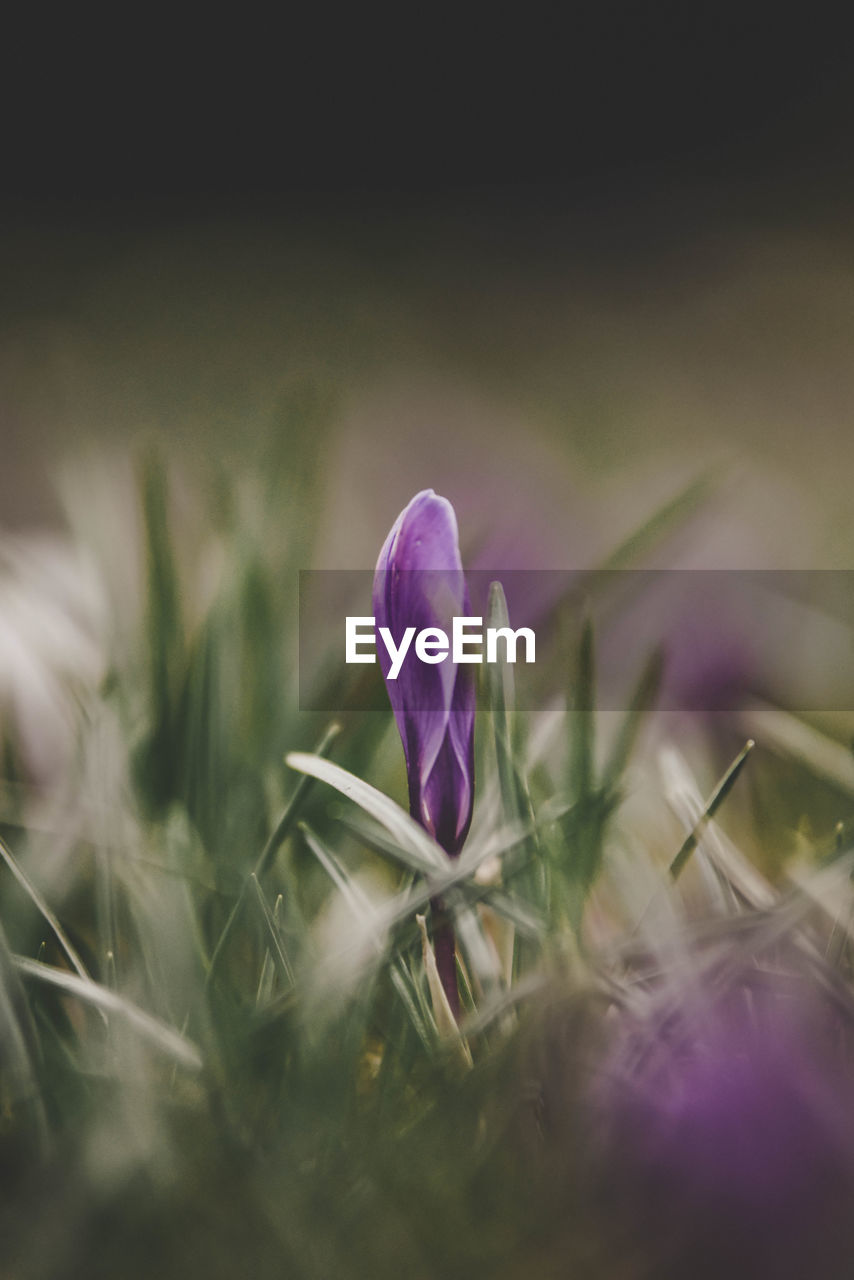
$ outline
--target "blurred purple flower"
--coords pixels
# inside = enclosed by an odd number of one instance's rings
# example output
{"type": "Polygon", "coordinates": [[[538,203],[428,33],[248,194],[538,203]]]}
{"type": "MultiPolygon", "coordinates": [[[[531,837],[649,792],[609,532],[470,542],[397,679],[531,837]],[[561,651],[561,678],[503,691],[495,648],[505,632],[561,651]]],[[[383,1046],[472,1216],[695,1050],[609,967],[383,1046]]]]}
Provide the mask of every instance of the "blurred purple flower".
{"type": "Polygon", "coordinates": [[[656,1275],[667,1279],[686,1276],[800,1280],[806,1275],[848,1276],[854,1236],[849,1210],[854,1189],[854,1083],[849,1062],[854,1042],[850,1009],[842,1012],[812,980],[768,973],[747,976],[726,993],[683,994],[679,1008],[619,1034],[596,1084],[599,1140],[604,1143],[611,1198],[627,1208],[642,1239],[658,1257],[656,1275]]]}
{"type": "MultiPolygon", "coordinates": [[[[384,644],[377,644],[380,662],[405,754],[411,815],[453,857],[459,855],[471,823],[474,781],[473,741],[476,691],[470,666],[455,664],[450,655],[431,665],[410,653],[395,679],[390,679],[391,659],[384,644]]],[[[471,609],[460,556],[456,517],[450,502],[426,489],[415,496],[397,518],[380,552],[374,579],[373,605],[376,628],[387,628],[398,647],[407,628],[437,628],[451,635],[453,616],[469,616],[471,609]]],[[[435,961],[453,1013],[459,1010],[453,928],[447,923],[434,929],[435,961]]],[[[433,908],[439,915],[443,905],[437,900],[433,908]]]]}
{"type": "MultiPolygon", "coordinates": [[[[395,680],[389,679],[391,660],[384,644],[378,644],[380,662],[405,753],[411,814],[452,857],[459,854],[469,829],[473,800],[473,745],[475,690],[470,667],[455,665],[450,656],[435,664],[425,664],[410,652],[395,680]]],[[[438,628],[450,634],[453,616],[469,615],[470,605],[460,557],[456,519],[452,505],[429,489],[418,493],[397,518],[381,550],[374,579],[373,606],[377,629],[386,626],[398,646],[407,628],[438,628]]]]}

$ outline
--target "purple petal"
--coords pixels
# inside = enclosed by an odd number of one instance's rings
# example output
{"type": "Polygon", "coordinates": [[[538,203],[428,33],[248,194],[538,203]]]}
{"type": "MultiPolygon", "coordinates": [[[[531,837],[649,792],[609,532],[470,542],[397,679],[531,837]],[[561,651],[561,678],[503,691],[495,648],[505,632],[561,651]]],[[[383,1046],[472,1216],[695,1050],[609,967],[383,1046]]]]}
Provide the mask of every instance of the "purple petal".
{"type": "MultiPolygon", "coordinates": [[[[391,660],[384,643],[377,645],[380,663],[403,744],[408,776],[411,814],[452,854],[458,854],[469,828],[473,798],[473,738],[475,693],[471,667],[454,665],[450,657],[437,664],[422,663],[411,648],[396,680],[389,679],[391,660]]],[[[408,626],[420,631],[434,626],[451,635],[453,617],[471,612],[459,551],[457,524],[452,505],[429,489],[416,495],[396,520],[381,550],[374,580],[373,605],[377,628],[387,627],[398,646],[408,626]]]]}
{"type": "Polygon", "coordinates": [[[821,1249],[838,1247],[832,1235],[842,1227],[850,1245],[849,1208],[854,1179],[854,1083],[850,1074],[851,1025],[807,975],[748,974],[731,992],[686,993],[678,1013],[668,993],[665,1018],[651,1018],[648,1028],[633,1021],[615,1041],[613,1057],[599,1071],[594,1089],[605,1103],[596,1125],[619,1175],[627,1205],[633,1201],[643,1232],[668,1243],[680,1265],[660,1271],[664,1275],[801,1277],[826,1273],[817,1263],[821,1249]],[[696,1256],[706,1266],[688,1265],[696,1256]]]}

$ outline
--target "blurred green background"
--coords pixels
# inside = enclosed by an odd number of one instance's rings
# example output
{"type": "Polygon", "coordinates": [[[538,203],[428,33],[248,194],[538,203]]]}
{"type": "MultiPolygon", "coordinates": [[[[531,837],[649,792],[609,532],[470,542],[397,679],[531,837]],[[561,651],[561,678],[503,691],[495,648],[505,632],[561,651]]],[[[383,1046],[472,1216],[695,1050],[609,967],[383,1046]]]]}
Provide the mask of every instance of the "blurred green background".
{"type": "Polygon", "coordinates": [[[709,210],[696,191],[689,197],[677,188],[625,213],[606,207],[598,218],[556,211],[444,215],[379,209],[335,217],[176,215],[111,224],[108,213],[78,225],[14,224],[0,237],[0,404],[4,449],[0,495],[6,528],[55,524],[60,516],[52,481],[59,468],[96,450],[121,458],[148,440],[165,443],[176,470],[291,468],[309,453],[321,460],[316,566],[369,567],[388,522],[416,488],[432,485],[469,510],[468,527],[483,535],[498,505],[510,543],[526,528],[538,565],[572,567],[616,544],[643,515],[693,477],[712,467],[721,480],[715,511],[681,560],[711,566],[848,567],[853,529],[850,499],[854,242],[847,221],[826,207],[709,210]]]}

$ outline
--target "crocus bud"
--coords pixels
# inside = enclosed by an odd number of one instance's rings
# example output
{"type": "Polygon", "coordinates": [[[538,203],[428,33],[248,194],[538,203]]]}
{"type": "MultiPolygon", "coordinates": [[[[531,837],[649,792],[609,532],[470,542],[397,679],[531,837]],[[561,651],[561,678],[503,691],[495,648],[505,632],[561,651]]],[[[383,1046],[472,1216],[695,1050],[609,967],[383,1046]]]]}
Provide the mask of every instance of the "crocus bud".
{"type": "MultiPolygon", "coordinates": [[[[454,664],[451,655],[429,664],[410,651],[395,680],[388,679],[392,662],[385,644],[376,647],[405,753],[411,814],[452,857],[458,855],[468,832],[473,806],[473,745],[475,694],[471,666],[454,664]]],[[[429,489],[418,493],[398,516],[380,552],[373,586],[373,608],[377,628],[387,628],[398,647],[407,629],[437,628],[450,635],[453,617],[471,613],[459,549],[456,517],[451,503],[429,489]]]]}

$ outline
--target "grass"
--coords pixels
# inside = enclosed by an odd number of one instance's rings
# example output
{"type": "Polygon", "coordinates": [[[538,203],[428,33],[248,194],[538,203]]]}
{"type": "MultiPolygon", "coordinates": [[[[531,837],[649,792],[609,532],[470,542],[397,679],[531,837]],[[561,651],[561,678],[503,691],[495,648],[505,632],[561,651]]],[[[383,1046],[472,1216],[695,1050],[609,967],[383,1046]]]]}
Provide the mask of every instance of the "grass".
{"type": "MultiPolygon", "coordinates": [[[[205,535],[219,552],[218,586],[193,609],[185,551],[174,529],[175,497],[164,465],[149,457],[138,476],[146,594],[136,630],[108,646],[106,675],[98,686],[72,689],[77,744],[52,795],[30,795],[14,733],[7,744],[10,804],[2,815],[0,899],[0,1241],[0,1273],[12,1277],[179,1276],[409,1277],[665,1276],[660,1243],[636,1229],[590,1128],[589,1099],[615,1025],[637,1025],[677,997],[676,963],[741,991],[743,959],[763,969],[794,949],[819,985],[852,1004],[850,794],[801,752],[796,763],[801,807],[832,815],[832,854],[816,839],[816,869],[792,884],[764,876],[718,825],[763,748],[741,750],[705,803],[689,768],[680,762],[678,820],[667,818],[668,788],[655,769],[662,734],[654,712],[663,654],[638,654],[636,691],[619,723],[605,726],[596,710],[594,627],[581,618],[576,662],[557,716],[531,725],[515,705],[511,667],[494,667],[479,694],[476,818],[464,854],[454,864],[402,808],[400,754],[390,714],[349,712],[335,725],[298,713],[292,676],[296,636],[282,514],[242,523],[234,494],[213,508],[205,535]],[[435,899],[454,920],[463,1000],[458,1022],[442,1002],[429,945],[435,899]],[[647,824],[624,813],[639,790],[666,819],[647,824]]],[[[614,553],[621,564],[687,513],[703,485],[668,505],[614,553]]],[[[490,595],[490,626],[507,623],[507,603],[498,583],[490,595]]],[[[778,782],[771,751],[760,770],[766,805],[778,782]]],[[[814,744],[817,731],[790,718],[783,723],[799,744],[814,744]]]]}

